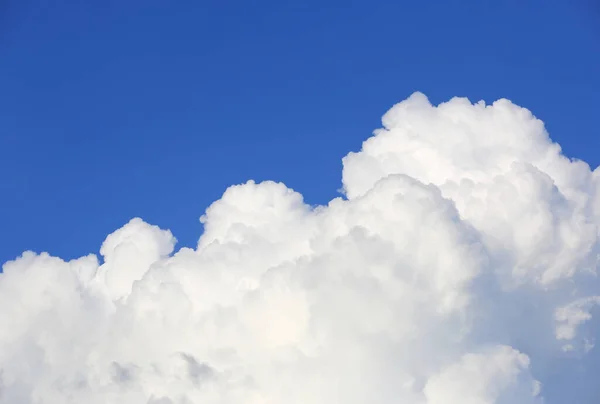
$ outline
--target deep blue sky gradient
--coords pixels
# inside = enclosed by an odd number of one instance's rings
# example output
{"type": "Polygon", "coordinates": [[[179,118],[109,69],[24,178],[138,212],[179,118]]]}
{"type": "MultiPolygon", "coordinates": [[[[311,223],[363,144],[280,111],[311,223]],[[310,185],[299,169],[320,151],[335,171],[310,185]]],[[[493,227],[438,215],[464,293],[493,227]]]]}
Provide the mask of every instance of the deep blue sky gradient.
{"type": "Polygon", "coordinates": [[[230,185],[252,179],[282,181],[303,194],[309,204],[327,203],[341,186],[341,157],[359,146],[380,124],[380,117],[389,107],[419,89],[437,103],[458,95],[490,102],[503,96],[534,111],[568,155],[586,160],[594,167],[600,163],[598,127],[600,123],[600,13],[592,0],[450,1],[308,0],[300,2],[265,0],[250,1],[66,0],[0,0],[0,263],[17,256],[26,249],[72,258],[97,251],[106,235],[136,216],[173,231],[181,245],[194,246],[202,230],[197,218],[230,185]]]}

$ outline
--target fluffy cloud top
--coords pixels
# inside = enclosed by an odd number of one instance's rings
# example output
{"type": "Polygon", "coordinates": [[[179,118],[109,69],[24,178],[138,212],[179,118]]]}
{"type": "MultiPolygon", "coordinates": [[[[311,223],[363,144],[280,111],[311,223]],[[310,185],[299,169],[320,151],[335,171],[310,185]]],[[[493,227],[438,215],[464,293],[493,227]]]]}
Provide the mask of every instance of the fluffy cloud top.
{"type": "Polygon", "coordinates": [[[175,239],[171,234],[136,218],[107,237],[100,250],[103,264],[93,255],[67,262],[49,255],[29,252],[4,265],[0,280],[0,404],[102,403],[181,404],[366,404],[562,404],[566,399],[584,404],[598,403],[600,395],[593,372],[600,362],[593,345],[600,328],[593,315],[600,303],[600,283],[597,277],[600,228],[600,171],[563,156],[540,122],[528,111],[502,99],[489,106],[458,98],[434,107],[423,94],[416,93],[384,114],[383,127],[362,145],[362,150],[344,157],[343,186],[346,197],[334,199],[326,206],[308,207],[300,194],[277,182],[249,183],[230,187],[200,218],[206,228],[196,248],[174,251],[175,239]]]}

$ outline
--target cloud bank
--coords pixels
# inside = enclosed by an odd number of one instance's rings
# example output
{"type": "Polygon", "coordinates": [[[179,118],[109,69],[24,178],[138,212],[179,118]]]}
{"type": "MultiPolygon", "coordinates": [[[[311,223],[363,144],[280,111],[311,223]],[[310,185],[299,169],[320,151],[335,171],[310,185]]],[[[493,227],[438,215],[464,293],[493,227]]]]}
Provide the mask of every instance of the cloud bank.
{"type": "Polygon", "coordinates": [[[196,249],[176,249],[173,234],[136,218],[108,236],[100,249],[102,265],[94,254],[68,262],[45,253],[28,252],[4,265],[0,280],[0,403],[19,404],[89,403],[204,404],[528,404],[597,403],[600,396],[597,380],[600,358],[593,346],[600,330],[596,316],[600,302],[600,283],[597,276],[600,227],[600,171],[565,157],[538,120],[527,110],[502,99],[489,106],[458,97],[434,107],[422,93],[416,93],[384,114],[383,127],[343,160],[343,197],[317,207],[305,205],[302,195],[277,182],[249,183],[230,187],[201,217],[205,229],[196,249]]]}

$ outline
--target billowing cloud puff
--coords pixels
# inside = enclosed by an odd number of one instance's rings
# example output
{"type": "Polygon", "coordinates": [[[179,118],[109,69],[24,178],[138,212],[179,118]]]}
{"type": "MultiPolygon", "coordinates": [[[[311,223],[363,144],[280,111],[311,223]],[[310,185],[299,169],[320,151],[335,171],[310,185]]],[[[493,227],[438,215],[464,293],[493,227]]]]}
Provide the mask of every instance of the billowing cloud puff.
{"type": "Polygon", "coordinates": [[[309,207],[300,194],[279,183],[269,182],[234,185],[201,216],[205,229],[196,249],[183,248],[174,253],[175,238],[169,233],[136,218],[107,237],[100,250],[102,265],[94,254],[72,261],[30,252],[4,265],[0,286],[0,404],[103,403],[182,404],[332,404],[526,404],[597,403],[600,396],[593,370],[600,362],[593,345],[600,329],[594,315],[600,302],[600,283],[597,278],[600,226],[600,171],[562,156],[560,147],[551,141],[542,123],[526,110],[504,99],[489,105],[456,98],[435,107],[418,92],[383,115],[383,126],[356,152],[344,157],[343,188],[346,196],[331,200],[327,206],[309,207]]]}

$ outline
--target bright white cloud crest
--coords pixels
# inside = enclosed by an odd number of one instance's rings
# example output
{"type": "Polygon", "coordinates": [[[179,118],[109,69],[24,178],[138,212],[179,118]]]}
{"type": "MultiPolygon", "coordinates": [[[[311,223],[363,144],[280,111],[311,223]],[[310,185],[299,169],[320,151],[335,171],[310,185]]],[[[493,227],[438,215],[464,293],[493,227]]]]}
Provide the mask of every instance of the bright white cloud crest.
{"type": "Polygon", "coordinates": [[[171,234],[136,218],[106,238],[100,250],[103,265],[93,255],[68,262],[43,254],[28,253],[4,266],[0,279],[0,403],[15,404],[100,403],[205,404],[528,404],[597,403],[600,392],[593,370],[600,362],[593,345],[600,331],[594,315],[600,302],[600,284],[597,278],[600,226],[600,171],[562,156],[560,147],[550,141],[542,123],[525,110],[504,99],[489,105],[456,98],[435,107],[418,92],[385,113],[382,128],[363,144],[362,150],[344,157],[343,186],[347,198],[335,198],[327,206],[307,207],[301,195],[276,182],[248,183],[231,187],[200,218],[206,227],[196,250],[184,248],[174,253],[175,240],[171,234]]]}

